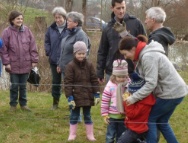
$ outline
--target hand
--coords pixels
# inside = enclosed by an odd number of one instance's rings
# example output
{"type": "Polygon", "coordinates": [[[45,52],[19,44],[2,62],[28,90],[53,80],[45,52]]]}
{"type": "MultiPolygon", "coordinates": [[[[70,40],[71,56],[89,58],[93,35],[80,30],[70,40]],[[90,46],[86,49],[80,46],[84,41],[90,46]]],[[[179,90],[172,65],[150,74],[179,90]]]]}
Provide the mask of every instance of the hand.
{"type": "Polygon", "coordinates": [[[125,101],[127,105],[128,106],[135,103],[132,99],[130,95],[125,101]]]}
{"type": "Polygon", "coordinates": [[[68,98],[68,102],[69,108],[74,110],[76,106],[76,105],[74,101],[74,99],[72,95],[71,94],[68,98]]]}
{"type": "Polygon", "coordinates": [[[122,38],[128,35],[129,34],[127,30],[126,29],[126,24],[123,20],[122,25],[120,22],[116,21],[113,27],[115,31],[117,31],[120,35],[122,38]]]}
{"type": "Polygon", "coordinates": [[[95,97],[95,107],[98,103],[99,105],[100,99],[100,93],[96,93],[92,95],[95,97]]]}
{"type": "Polygon", "coordinates": [[[102,117],[104,118],[104,121],[107,125],[108,124],[110,123],[109,118],[109,116],[107,115],[102,117]]]}
{"type": "Polygon", "coordinates": [[[75,102],[73,101],[75,100],[68,102],[69,108],[70,109],[74,110],[76,106],[75,102]]]}
{"type": "Polygon", "coordinates": [[[32,68],[33,68],[37,67],[37,63],[32,63],[32,68]]]}
{"type": "Polygon", "coordinates": [[[104,83],[104,79],[102,78],[98,78],[98,81],[100,84],[104,83]]]}
{"type": "Polygon", "coordinates": [[[6,72],[10,73],[11,72],[11,68],[10,64],[6,65],[5,68],[6,72]]]}
{"type": "Polygon", "coordinates": [[[127,101],[126,100],[130,95],[130,93],[129,92],[125,92],[122,96],[123,97],[123,101],[127,101]]]}
{"type": "Polygon", "coordinates": [[[61,73],[61,69],[58,65],[56,71],[57,69],[57,73],[61,73]]]}

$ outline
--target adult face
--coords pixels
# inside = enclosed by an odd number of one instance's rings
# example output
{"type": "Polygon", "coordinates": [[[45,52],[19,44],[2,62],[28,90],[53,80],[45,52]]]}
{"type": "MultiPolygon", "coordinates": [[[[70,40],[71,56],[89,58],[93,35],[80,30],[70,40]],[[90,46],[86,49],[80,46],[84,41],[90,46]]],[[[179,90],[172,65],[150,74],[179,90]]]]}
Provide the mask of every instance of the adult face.
{"type": "Polygon", "coordinates": [[[123,19],[126,12],[126,6],[125,1],[122,1],[122,3],[115,3],[115,6],[113,7],[111,7],[111,9],[114,13],[117,19],[118,20],[122,20],[123,19]]]}
{"type": "Polygon", "coordinates": [[[120,50],[120,52],[124,57],[126,59],[131,59],[133,61],[134,60],[136,48],[134,47],[130,50],[120,50]]]}
{"type": "Polygon", "coordinates": [[[72,29],[76,27],[77,27],[78,23],[73,21],[71,18],[68,18],[67,21],[67,27],[68,29],[72,29]]]}
{"type": "Polygon", "coordinates": [[[56,21],[57,26],[59,26],[63,25],[65,21],[64,17],[60,14],[55,14],[54,17],[55,23],[56,21]]]}
{"type": "Polygon", "coordinates": [[[20,28],[23,23],[23,17],[24,16],[20,15],[13,20],[12,21],[14,27],[19,28],[20,28]]]}
{"type": "Polygon", "coordinates": [[[152,32],[154,28],[155,20],[152,18],[150,18],[146,15],[145,21],[146,29],[152,32]]]}

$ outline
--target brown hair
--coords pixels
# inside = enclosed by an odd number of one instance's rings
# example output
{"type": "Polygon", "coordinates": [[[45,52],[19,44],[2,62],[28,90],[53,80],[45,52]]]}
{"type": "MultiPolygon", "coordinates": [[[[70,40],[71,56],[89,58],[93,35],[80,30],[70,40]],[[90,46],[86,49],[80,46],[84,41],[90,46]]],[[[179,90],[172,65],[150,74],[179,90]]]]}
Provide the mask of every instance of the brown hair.
{"type": "Polygon", "coordinates": [[[17,17],[21,15],[23,16],[24,15],[20,12],[16,11],[11,11],[9,15],[9,16],[8,20],[11,25],[14,25],[12,21],[17,17]]]}
{"type": "Polygon", "coordinates": [[[113,83],[116,83],[116,76],[112,74],[110,77],[110,81],[113,83]]]}
{"type": "Polygon", "coordinates": [[[138,37],[136,38],[128,36],[127,36],[120,40],[119,45],[119,50],[128,50],[128,51],[132,49],[133,47],[137,47],[137,45],[139,41],[146,42],[147,43],[148,41],[147,37],[143,35],[138,35],[138,37]]]}
{"type": "Polygon", "coordinates": [[[115,3],[121,3],[126,0],[112,0],[111,3],[112,7],[116,6],[115,5],[115,3]]]}

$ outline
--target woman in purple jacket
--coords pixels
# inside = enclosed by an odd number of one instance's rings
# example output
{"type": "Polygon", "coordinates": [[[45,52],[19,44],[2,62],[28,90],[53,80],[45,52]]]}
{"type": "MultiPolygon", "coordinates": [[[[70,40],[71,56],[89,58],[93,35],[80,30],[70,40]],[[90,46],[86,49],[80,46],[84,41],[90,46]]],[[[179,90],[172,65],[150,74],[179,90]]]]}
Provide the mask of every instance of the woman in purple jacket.
{"type": "Polygon", "coordinates": [[[18,103],[19,102],[21,109],[27,111],[31,111],[27,106],[26,85],[29,73],[30,72],[32,68],[36,67],[38,62],[38,56],[36,44],[33,35],[29,29],[29,28],[24,25],[23,24],[23,14],[17,11],[11,11],[9,15],[9,20],[10,26],[9,26],[3,30],[2,36],[3,42],[4,42],[3,47],[1,50],[1,54],[3,65],[5,65],[5,69],[10,75],[10,80],[11,84],[10,89],[10,109],[11,111],[15,111],[18,103]]]}

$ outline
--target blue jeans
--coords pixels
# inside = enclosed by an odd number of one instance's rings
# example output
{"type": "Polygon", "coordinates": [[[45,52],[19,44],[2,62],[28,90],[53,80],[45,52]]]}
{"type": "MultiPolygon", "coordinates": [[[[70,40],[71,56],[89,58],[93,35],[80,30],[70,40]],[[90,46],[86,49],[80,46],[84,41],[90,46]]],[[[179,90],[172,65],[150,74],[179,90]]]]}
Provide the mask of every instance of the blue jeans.
{"type": "Polygon", "coordinates": [[[26,106],[27,104],[26,89],[26,83],[29,75],[28,73],[26,74],[10,74],[10,80],[11,84],[10,89],[10,106],[15,106],[19,103],[17,101],[18,99],[18,92],[19,94],[19,102],[20,106],[26,106]]]}
{"type": "Polygon", "coordinates": [[[149,129],[147,136],[147,143],[157,143],[157,126],[159,130],[163,135],[167,142],[168,143],[178,143],[178,142],[175,136],[173,131],[168,122],[176,107],[182,102],[183,98],[182,96],[182,98],[172,99],[163,99],[157,98],[156,100],[156,104],[153,106],[150,114],[148,123],[149,129]]]}
{"type": "Polygon", "coordinates": [[[61,95],[61,73],[57,73],[57,66],[53,64],[50,64],[52,76],[52,95],[54,99],[59,100],[59,99],[61,95]]]}
{"type": "Polygon", "coordinates": [[[107,127],[106,139],[106,143],[112,143],[117,142],[119,138],[126,129],[125,125],[124,124],[124,119],[116,119],[110,118],[109,120],[110,122],[107,127]]]}
{"type": "Polygon", "coordinates": [[[121,136],[118,141],[117,143],[139,143],[138,139],[139,141],[140,139],[140,143],[141,141],[145,142],[143,140],[145,139],[147,132],[146,132],[139,134],[129,129],[127,129],[121,136]]]}
{"type": "Polygon", "coordinates": [[[80,116],[80,108],[83,108],[83,112],[84,120],[85,124],[92,124],[93,123],[91,119],[91,113],[90,115],[91,106],[84,106],[82,107],[77,107],[73,110],[72,111],[70,117],[70,124],[75,125],[73,124],[77,124],[80,116]]]}

